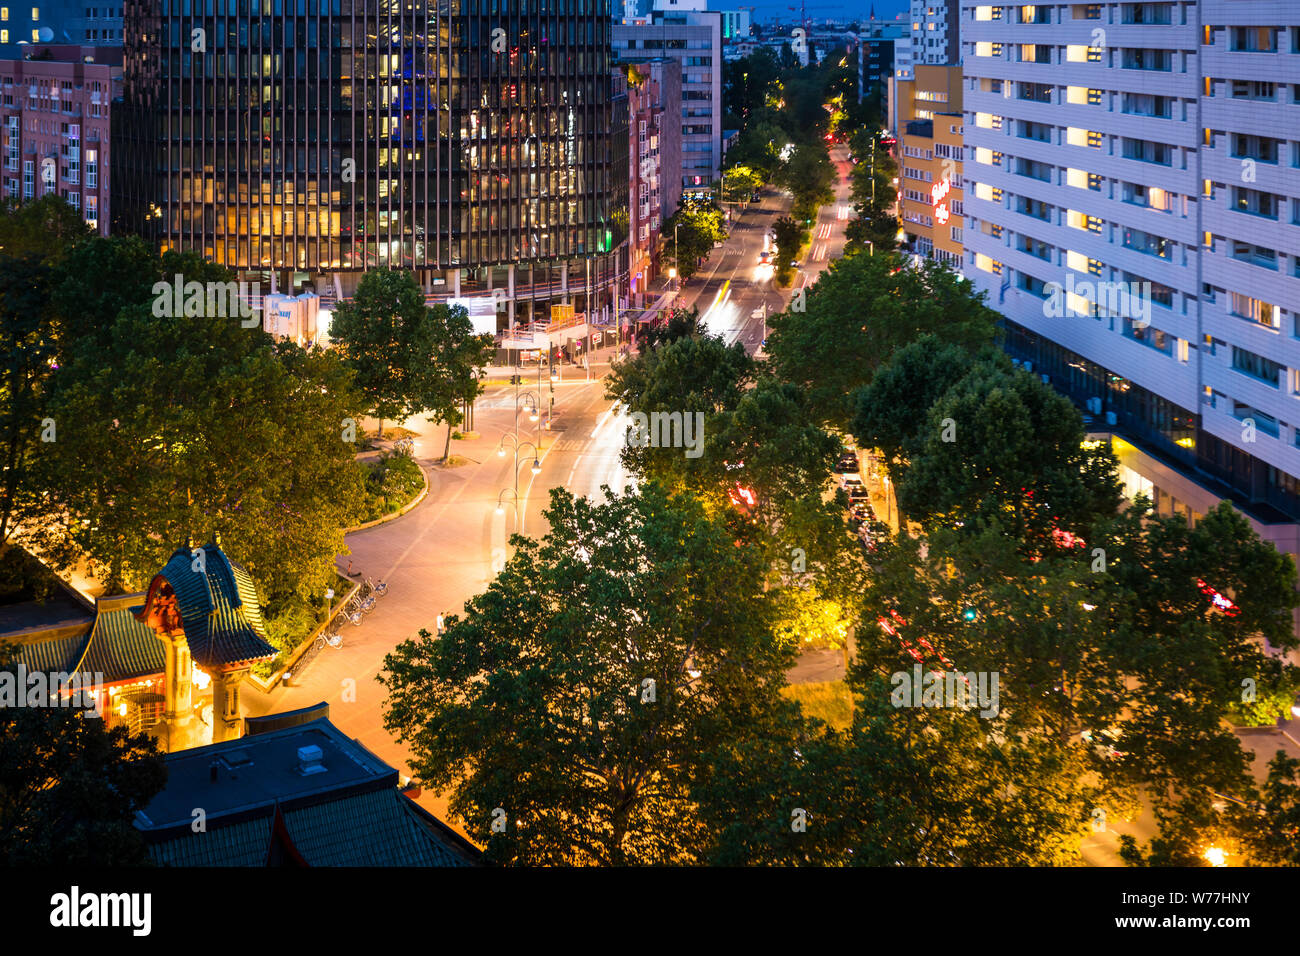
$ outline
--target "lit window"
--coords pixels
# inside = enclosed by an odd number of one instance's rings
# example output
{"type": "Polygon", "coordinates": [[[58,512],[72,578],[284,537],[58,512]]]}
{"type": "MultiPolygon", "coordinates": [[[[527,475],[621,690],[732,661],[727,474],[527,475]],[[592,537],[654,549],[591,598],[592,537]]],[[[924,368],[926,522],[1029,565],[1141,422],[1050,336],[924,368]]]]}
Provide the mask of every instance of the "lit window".
{"type": "Polygon", "coordinates": [[[39,7],[32,7],[32,20],[34,21],[39,20],[39,7]]]}

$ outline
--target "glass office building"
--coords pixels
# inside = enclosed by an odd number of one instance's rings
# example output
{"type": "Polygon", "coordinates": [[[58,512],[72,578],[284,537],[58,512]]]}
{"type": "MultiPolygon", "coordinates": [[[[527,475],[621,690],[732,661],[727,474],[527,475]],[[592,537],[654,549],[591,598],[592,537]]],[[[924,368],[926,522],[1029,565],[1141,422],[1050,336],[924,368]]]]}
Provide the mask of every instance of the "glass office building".
{"type": "Polygon", "coordinates": [[[118,165],[114,199],[118,225],[168,248],[196,251],[246,277],[261,278],[283,292],[312,288],[328,296],[350,294],[361,271],[386,266],[413,269],[428,292],[454,297],[491,293],[519,303],[514,316],[525,320],[557,296],[580,298],[590,273],[597,310],[618,270],[614,254],[622,240],[612,187],[617,161],[612,140],[609,0],[126,0],[124,96],[114,129],[118,165]]]}

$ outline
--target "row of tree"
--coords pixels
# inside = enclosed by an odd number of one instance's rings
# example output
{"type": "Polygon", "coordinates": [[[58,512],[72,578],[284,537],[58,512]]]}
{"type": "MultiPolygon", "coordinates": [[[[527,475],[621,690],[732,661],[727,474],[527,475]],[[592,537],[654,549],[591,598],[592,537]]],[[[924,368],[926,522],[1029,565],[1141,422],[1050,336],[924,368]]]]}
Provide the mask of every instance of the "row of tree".
{"type": "Polygon", "coordinates": [[[1230,722],[1266,722],[1287,708],[1298,687],[1294,670],[1263,650],[1293,646],[1294,568],[1226,505],[1190,527],[1182,517],[1154,515],[1143,499],[1121,510],[1113,457],[1087,442],[1075,409],[996,352],[997,318],[959,276],[879,252],[838,261],[809,292],[806,312],[778,316],[762,364],[681,316],[611,374],[607,393],[630,412],[703,416],[704,454],[630,442],[622,457],[639,486],[594,502],[554,491],[543,540],[519,539],[503,573],[441,637],[406,642],[386,661],[387,727],[412,744],[416,774],[442,792],[495,860],[528,864],[736,863],[924,865],[1069,864],[1084,837],[1148,807],[1159,833],[1149,844],[1123,843],[1129,863],[1196,864],[1212,843],[1241,863],[1295,862],[1296,762],[1277,757],[1268,784],[1257,788],[1230,722]],[[843,432],[885,453],[908,519],[903,532],[867,553],[847,530],[842,495],[825,491],[843,432]],[[841,644],[852,628],[857,652],[846,679],[855,701],[851,726],[837,731],[807,717],[782,693],[786,671],[807,641],[841,644]],[[898,676],[913,670],[999,676],[997,695],[983,707],[909,706],[898,698],[898,676]],[[1234,614],[1214,609],[1205,583],[1232,599],[1234,614]]]}

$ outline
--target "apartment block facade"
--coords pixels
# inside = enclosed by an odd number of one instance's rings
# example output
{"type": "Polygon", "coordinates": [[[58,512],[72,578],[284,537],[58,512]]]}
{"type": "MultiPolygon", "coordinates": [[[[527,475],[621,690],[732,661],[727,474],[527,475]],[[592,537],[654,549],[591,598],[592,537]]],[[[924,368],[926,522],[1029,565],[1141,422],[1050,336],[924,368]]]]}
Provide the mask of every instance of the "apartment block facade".
{"type": "Polygon", "coordinates": [[[897,132],[899,161],[898,215],[912,251],[919,256],[935,259],[960,272],[964,262],[964,213],[962,79],[960,66],[915,66],[913,80],[897,82],[900,115],[905,118],[897,132]]]}
{"type": "Polygon", "coordinates": [[[111,213],[109,196],[110,114],[112,99],[121,92],[122,70],[119,64],[85,62],[95,54],[89,47],[65,46],[40,48],[48,60],[0,60],[0,149],[4,150],[0,170],[0,190],[6,198],[28,201],[51,193],[62,197],[83,214],[85,221],[102,235],[108,234],[111,213]]]}
{"type": "Polygon", "coordinates": [[[681,134],[677,113],[681,92],[681,70],[677,60],[663,58],[629,66],[629,79],[633,74],[641,79],[628,85],[629,111],[629,291],[633,304],[642,304],[649,283],[656,277],[657,254],[663,221],[677,209],[681,195],[681,134]]]}
{"type": "Polygon", "coordinates": [[[679,106],[682,157],[681,184],[685,194],[708,194],[721,173],[723,112],[722,99],[722,31],[720,14],[695,10],[676,12],[653,12],[649,21],[614,23],[612,37],[613,56],[620,62],[636,63],[668,57],[677,60],[681,69],[681,98],[679,106]]]}
{"type": "Polygon", "coordinates": [[[911,65],[949,65],[960,62],[959,27],[959,0],[912,0],[910,7],[911,31],[911,65]]]}
{"type": "Polygon", "coordinates": [[[963,3],[960,29],[964,58],[966,275],[990,294],[990,304],[1007,317],[1008,349],[1114,429],[1128,493],[1147,492],[1162,512],[1195,515],[1230,499],[1282,550],[1297,552],[1300,515],[1300,5],[1290,0],[1189,0],[1003,6],[963,3]]]}

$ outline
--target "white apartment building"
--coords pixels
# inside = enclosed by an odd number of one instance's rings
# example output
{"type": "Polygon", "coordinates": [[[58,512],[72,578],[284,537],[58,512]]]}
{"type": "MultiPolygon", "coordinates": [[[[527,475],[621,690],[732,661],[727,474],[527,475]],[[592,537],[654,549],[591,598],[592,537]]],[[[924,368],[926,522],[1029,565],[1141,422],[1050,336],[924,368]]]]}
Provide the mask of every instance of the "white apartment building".
{"type": "Polygon", "coordinates": [[[1300,3],[1295,0],[1170,0],[1001,6],[963,2],[961,11],[965,128],[965,273],[1008,320],[1008,350],[1111,427],[1128,493],[1149,493],[1163,513],[1201,514],[1222,499],[1232,500],[1279,549],[1297,553],[1300,515],[1300,3]]]}
{"type": "Polygon", "coordinates": [[[664,57],[678,60],[681,65],[681,93],[680,118],[682,133],[682,188],[685,195],[708,192],[721,175],[723,110],[722,99],[722,26],[720,13],[688,9],[691,3],[702,5],[704,0],[681,0],[682,12],[651,12],[651,22],[613,23],[612,46],[615,59],[622,62],[643,62],[664,57]]]}
{"type": "Polygon", "coordinates": [[[948,65],[960,62],[959,25],[959,11],[958,0],[911,0],[910,9],[911,30],[910,61],[911,65],[948,65]]]}

